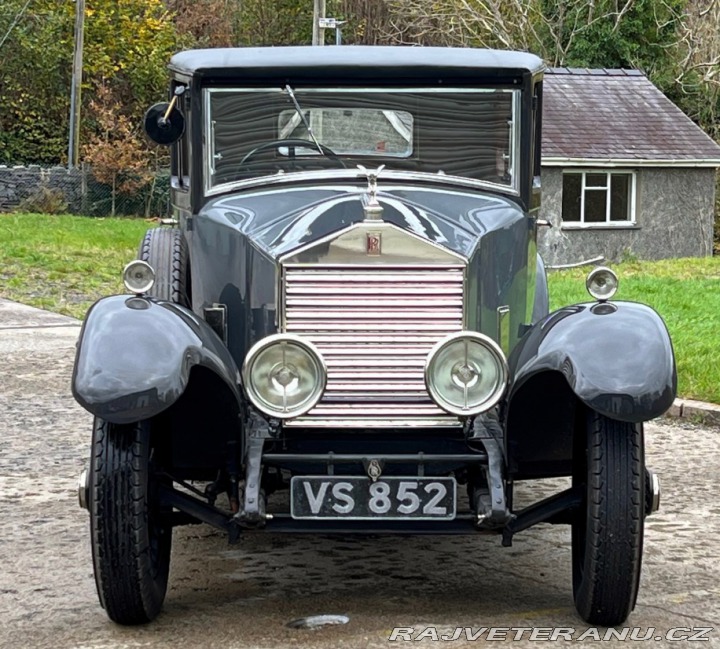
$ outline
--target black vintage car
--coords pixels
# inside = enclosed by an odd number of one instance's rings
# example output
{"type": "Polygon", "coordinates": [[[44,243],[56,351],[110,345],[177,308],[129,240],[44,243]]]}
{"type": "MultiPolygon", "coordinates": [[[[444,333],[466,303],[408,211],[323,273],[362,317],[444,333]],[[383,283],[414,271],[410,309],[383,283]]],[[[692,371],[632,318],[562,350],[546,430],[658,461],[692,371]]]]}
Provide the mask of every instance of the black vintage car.
{"type": "Polygon", "coordinates": [[[549,312],[545,269],[537,251],[543,63],[531,54],[467,49],[351,47],[189,50],[171,58],[170,101],[150,108],[145,125],[151,139],[171,146],[173,223],[149,231],[123,276],[129,294],[102,298],[88,312],[80,338],[72,383],[74,398],[95,416],[90,465],[80,480],[80,503],[89,510],[93,561],[99,598],[111,619],[124,624],[146,623],[159,613],[167,588],[172,527],[201,521],[227,531],[230,542],[259,530],[314,533],[493,533],[508,547],[516,534],[540,522],[571,525],[573,589],[577,611],[590,624],[613,625],[623,622],[635,605],[641,564],[644,518],[658,506],[658,482],[644,466],[643,422],[663,414],[676,394],[676,373],[671,342],[661,317],[642,304],[613,301],[618,279],[610,269],[596,267],[586,279],[592,301],[549,312]],[[516,481],[569,476],[571,487],[519,511],[512,503],[516,481]]]}

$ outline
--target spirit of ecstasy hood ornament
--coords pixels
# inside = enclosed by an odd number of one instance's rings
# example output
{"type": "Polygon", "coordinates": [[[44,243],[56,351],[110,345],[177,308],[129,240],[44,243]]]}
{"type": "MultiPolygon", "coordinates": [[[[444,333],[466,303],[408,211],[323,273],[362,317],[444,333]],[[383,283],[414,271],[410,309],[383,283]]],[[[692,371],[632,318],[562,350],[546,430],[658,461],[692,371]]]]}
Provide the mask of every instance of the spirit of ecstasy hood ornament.
{"type": "Polygon", "coordinates": [[[365,217],[365,221],[382,221],[382,217],[383,209],[377,199],[377,180],[385,165],[382,165],[375,170],[369,170],[361,165],[357,165],[360,172],[366,176],[368,183],[367,193],[363,196],[363,206],[365,217]]]}

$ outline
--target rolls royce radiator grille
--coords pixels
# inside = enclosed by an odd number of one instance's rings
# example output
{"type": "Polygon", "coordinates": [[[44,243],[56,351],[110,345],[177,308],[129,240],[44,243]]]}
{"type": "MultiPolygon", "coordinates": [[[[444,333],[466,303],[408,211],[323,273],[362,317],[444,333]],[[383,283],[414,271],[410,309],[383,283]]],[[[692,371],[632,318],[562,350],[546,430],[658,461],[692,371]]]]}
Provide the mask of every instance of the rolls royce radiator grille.
{"type": "Polygon", "coordinates": [[[424,367],[427,356],[434,344],[447,335],[463,328],[464,265],[405,267],[352,266],[339,268],[292,266],[284,267],[284,332],[298,334],[316,344],[325,359],[328,369],[327,388],[321,401],[305,416],[289,421],[286,425],[320,427],[386,427],[455,426],[459,421],[438,408],[429,397],[424,382],[424,367]]]}

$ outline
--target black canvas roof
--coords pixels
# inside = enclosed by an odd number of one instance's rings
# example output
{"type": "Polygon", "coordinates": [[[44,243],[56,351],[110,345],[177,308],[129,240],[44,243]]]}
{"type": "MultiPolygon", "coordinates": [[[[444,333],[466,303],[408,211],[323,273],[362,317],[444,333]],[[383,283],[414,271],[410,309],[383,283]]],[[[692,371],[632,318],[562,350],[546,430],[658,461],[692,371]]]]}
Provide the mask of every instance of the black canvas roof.
{"type": "Polygon", "coordinates": [[[431,76],[471,79],[475,77],[507,77],[543,71],[544,65],[540,58],[528,53],[493,50],[464,48],[360,46],[290,46],[284,47],[200,49],[184,51],[173,56],[169,68],[176,72],[202,77],[231,78],[291,77],[323,78],[347,75],[349,79],[358,78],[426,77],[431,76]]]}

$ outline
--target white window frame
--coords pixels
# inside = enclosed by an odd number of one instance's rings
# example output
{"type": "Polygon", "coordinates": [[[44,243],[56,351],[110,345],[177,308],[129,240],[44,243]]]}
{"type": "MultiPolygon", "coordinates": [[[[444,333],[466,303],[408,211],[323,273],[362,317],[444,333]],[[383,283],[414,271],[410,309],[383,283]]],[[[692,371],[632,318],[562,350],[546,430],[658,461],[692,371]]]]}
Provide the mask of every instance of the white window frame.
{"type": "MultiPolygon", "coordinates": [[[[568,221],[562,220],[562,229],[620,228],[637,227],[636,214],[636,202],[637,174],[634,170],[611,168],[591,168],[579,170],[563,170],[563,192],[565,175],[581,175],[581,182],[580,221],[568,221]],[[629,219],[620,221],[610,220],[611,208],[611,182],[610,175],[619,174],[630,176],[629,201],[629,219]],[[585,201],[586,191],[605,191],[607,196],[606,205],[606,222],[585,222],[585,201]],[[586,178],[588,174],[593,175],[600,174],[605,175],[607,181],[605,187],[586,186],[586,178]]],[[[561,220],[562,218],[562,195],[561,197],[561,220]]]]}

